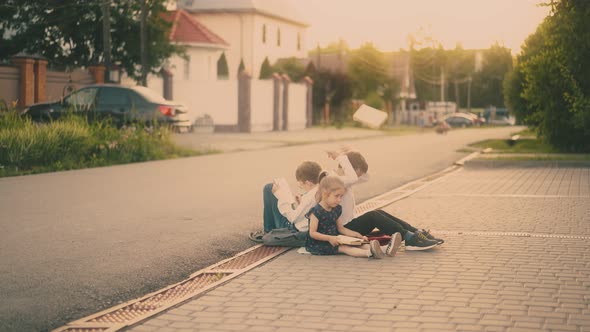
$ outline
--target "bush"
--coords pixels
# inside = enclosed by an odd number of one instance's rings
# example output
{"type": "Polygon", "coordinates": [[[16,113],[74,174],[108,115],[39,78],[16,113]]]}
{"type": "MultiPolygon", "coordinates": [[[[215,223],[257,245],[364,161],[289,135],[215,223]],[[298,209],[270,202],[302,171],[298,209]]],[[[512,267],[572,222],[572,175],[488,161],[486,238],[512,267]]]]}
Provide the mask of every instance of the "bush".
{"type": "Polygon", "coordinates": [[[365,104],[372,107],[380,110],[383,109],[384,103],[383,99],[378,93],[373,91],[368,94],[364,99],[365,104]]]}
{"type": "Polygon", "coordinates": [[[88,123],[85,119],[73,115],[45,124],[36,124],[26,117],[22,117],[14,110],[0,113],[0,176],[24,174],[119,164],[170,158],[173,157],[195,155],[193,151],[178,148],[171,140],[170,131],[164,127],[148,127],[141,125],[119,129],[115,128],[107,121],[88,123]]]}
{"type": "Polygon", "coordinates": [[[273,73],[273,69],[267,57],[266,56],[261,66],[260,71],[259,79],[263,80],[264,79],[268,79],[272,78],[273,73]]]}
{"type": "Polygon", "coordinates": [[[590,61],[587,55],[590,50],[590,26],[587,21],[590,16],[590,2],[577,0],[559,0],[552,3],[552,12],[537,29],[535,33],[528,37],[517,60],[518,62],[514,72],[508,76],[505,84],[506,102],[525,123],[533,128],[548,143],[562,151],[573,151],[586,152],[590,151],[590,61]]]}

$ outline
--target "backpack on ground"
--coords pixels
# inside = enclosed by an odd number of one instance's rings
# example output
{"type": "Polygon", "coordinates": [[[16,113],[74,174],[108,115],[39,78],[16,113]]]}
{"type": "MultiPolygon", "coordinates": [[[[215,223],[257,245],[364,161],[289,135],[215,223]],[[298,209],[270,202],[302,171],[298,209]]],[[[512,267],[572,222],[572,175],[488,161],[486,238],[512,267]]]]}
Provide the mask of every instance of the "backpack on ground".
{"type": "Polygon", "coordinates": [[[277,228],[279,229],[274,229],[267,233],[262,237],[263,243],[267,246],[297,247],[305,246],[306,239],[308,232],[301,232],[293,229],[287,228],[277,228]]]}

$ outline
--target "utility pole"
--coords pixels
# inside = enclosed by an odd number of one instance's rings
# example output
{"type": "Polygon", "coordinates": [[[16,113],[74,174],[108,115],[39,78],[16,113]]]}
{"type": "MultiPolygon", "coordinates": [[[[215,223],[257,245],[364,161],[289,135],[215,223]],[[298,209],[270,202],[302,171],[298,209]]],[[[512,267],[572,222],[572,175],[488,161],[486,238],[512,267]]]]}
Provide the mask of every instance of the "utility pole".
{"type": "Polygon", "coordinates": [[[105,82],[110,82],[111,57],[111,47],[110,24],[110,0],[102,0],[101,4],[101,8],[103,16],[103,43],[104,63],[106,68],[105,73],[105,82]]]}
{"type": "Polygon", "coordinates": [[[331,81],[327,80],[325,87],[325,94],[324,115],[324,124],[327,126],[331,125],[330,124],[330,110],[331,98],[333,94],[330,90],[331,90],[331,81]]]}
{"type": "Polygon", "coordinates": [[[140,82],[142,86],[147,86],[147,72],[148,68],[147,40],[147,7],[146,0],[141,0],[140,26],[140,46],[141,68],[141,82],[140,82]]]}
{"type": "Polygon", "coordinates": [[[456,101],[457,110],[461,109],[460,108],[459,89],[458,81],[455,77],[454,83],[455,93],[455,103],[456,101]]]}
{"type": "Polygon", "coordinates": [[[440,96],[441,102],[443,102],[445,101],[444,92],[445,76],[444,78],[444,70],[441,66],[440,86],[440,96]]]}
{"type": "Polygon", "coordinates": [[[321,53],[319,42],[317,45],[317,70],[319,73],[320,69],[321,53]]]}
{"type": "Polygon", "coordinates": [[[471,112],[471,86],[472,78],[470,75],[468,78],[468,89],[467,104],[468,112],[471,112]]]}

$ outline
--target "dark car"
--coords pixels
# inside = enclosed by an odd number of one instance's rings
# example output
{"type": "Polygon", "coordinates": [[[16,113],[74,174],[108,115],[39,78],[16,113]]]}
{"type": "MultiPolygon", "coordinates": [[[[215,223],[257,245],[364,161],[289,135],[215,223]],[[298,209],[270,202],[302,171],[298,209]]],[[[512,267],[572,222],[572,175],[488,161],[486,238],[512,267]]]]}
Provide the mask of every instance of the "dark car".
{"type": "Polygon", "coordinates": [[[474,125],[474,120],[470,117],[466,115],[458,113],[448,114],[444,119],[444,120],[449,126],[454,127],[469,127],[473,125],[474,125]]]}
{"type": "Polygon", "coordinates": [[[23,111],[23,115],[30,116],[34,121],[41,122],[58,119],[68,112],[85,116],[91,121],[107,119],[111,119],[115,125],[120,126],[128,123],[141,122],[148,124],[155,123],[171,125],[176,130],[192,131],[192,125],[187,113],[186,107],[177,103],[165,99],[153,91],[145,87],[139,86],[128,87],[116,85],[91,85],[80,89],[55,102],[35,104],[28,107],[23,111]]]}

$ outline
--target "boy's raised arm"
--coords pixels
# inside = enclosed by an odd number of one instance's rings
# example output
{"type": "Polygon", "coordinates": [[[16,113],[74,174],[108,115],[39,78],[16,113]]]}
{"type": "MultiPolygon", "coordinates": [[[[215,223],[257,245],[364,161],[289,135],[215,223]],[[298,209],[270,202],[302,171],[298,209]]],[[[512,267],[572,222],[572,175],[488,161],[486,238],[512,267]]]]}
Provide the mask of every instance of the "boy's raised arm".
{"type": "Polygon", "coordinates": [[[342,154],[334,158],[339,164],[342,169],[344,174],[340,176],[341,179],[344,183],[346,187],[348,187],[357,183],[359,179],[357,175],[346,154],[342,154]]]}

